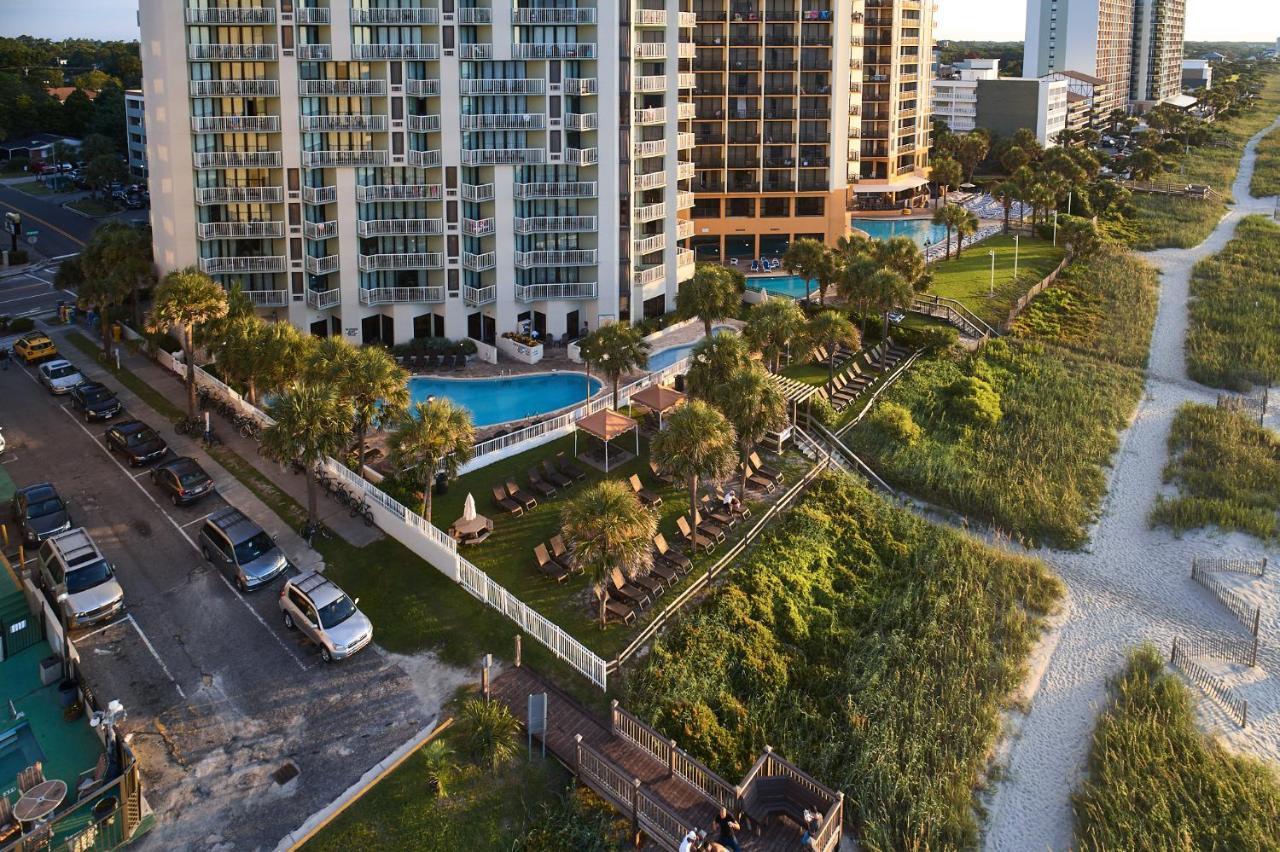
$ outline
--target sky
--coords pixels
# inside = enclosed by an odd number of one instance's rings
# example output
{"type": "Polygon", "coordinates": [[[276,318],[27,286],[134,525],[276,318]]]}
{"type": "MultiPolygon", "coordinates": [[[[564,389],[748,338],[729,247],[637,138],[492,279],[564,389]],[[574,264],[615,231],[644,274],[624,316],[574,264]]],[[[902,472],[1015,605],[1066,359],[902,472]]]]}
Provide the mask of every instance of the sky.
{"type": "MultiPolygon", "coordinates": [[[[138,0],[0,0],[0,35],[27,34],[56,39],[73,36],[109,39],[137,39],[136,18],[138,0]]],[[[1280,37],[1280,3],[1275,0],[1187,0],[1187,38],[1191,40],[1270,41],[1280,37]]],[[[1021,41],[1024,36],[1026,0],[936,0],[938,8],[937,38],[969,40],[1021,41]]]]}

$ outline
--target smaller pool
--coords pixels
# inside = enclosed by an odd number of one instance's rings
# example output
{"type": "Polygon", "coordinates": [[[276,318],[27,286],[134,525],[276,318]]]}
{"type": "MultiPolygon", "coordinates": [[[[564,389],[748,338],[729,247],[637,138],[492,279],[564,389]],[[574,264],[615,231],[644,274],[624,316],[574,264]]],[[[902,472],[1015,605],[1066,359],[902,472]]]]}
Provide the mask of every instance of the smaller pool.
{"type": "MultiPolygon", "coordinates": [[[[748,289],[762,289],[770,294],[784,296],[796,299],[804,299],[806,295],[806,282],[801,276],[778,276],[776,277],[749,277],[746,285],[748,289]]],[[[816,280],[810,282],[808,288],[809,294],[816,297],[818,289],[818,284],[816,280]]]]}
{"type": "Polygon", "coordinates": [[[28,723],[24,722],[0,735],[0,779],[5,779],[4,783],[8,783],[10,779],[16,778],[17,774],[28,767],[45,760],[45,756],[36,739],[28,723]]]}
{"type": "Polygon", "coordinates": [[[866,232],[874,239],[883,240],[898,236],[907,236],[923,248],[926,243],[936,244],[946,240],[946,230],[944,226],[935,224],[929,219],[861,219],[855,218],[850,221],[853,227],[866,232]]]}
{"type": "Polygon", "coordinates": [[[485,427],[549,413],[583,403],[601,388],[602,382],[579,373],[546,373],[519,376],[479,379],[452,379],[427,376],[412,377],[409,381],[410,401],[415,404],[433,396],[445,397],[470,410],[476,427],[485,427]]]}
{"type": "MultiPolygon", "coordinates": [[[[649,371],[654,372],[659,371],[668,367],[690,354],[693,349],[702,338],[693,342],[660,350],[651,354],[649,358],[649,371]]],[[[725,333],[737,333],[733,326],[713,326],[713,334],[718,335],[725,333]]]]}

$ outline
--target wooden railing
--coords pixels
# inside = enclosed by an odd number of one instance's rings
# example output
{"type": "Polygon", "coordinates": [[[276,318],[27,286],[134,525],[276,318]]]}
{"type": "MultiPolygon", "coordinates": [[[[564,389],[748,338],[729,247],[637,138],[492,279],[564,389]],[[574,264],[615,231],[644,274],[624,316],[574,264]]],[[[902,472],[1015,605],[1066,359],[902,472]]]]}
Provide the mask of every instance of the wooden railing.
{"type": "Polygon", "coordinates": [[[918,296],[913,298],[909,311],[943,320],[957,328],[968,336],[983,340],[993,337],[1000,336],[998,332],[961,303],[953,299],[935,296],[918,296]]]}
{"type": "Polygon", "coordinates": [[[714,804],[732,810],[736,808],[740,796],[739,790],[692,756],[678,747],[674,741],[667,738],[639,719],[618,706],[618,702],[614,700],[611,706],[611,733],[629,741],[667,767],[669,773],[681,778],[696,788],[714,804]]]}
{"type": "Polygon", "coordinates": [[[689,825],[681,816],[643,788],[640,780],[629,774],[584,742],[581,735],[575,735],[574,771],[579,778],[621,812],[630,816],[634,827],[645,834],[649,839],[670,852],[676,852],[689,825]]]}

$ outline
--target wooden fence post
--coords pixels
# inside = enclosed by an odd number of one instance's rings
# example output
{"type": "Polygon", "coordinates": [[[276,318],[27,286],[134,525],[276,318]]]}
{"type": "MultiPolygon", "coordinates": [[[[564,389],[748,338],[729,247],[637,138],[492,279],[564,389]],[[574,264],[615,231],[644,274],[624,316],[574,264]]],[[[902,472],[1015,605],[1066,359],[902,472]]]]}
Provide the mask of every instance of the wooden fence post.
{"type": "Polygon", "coordinates": [[[483,659],[482,663],[481,682],[481,687],[483,696],[486,703],[490,701],[490,667],[492,659],[491,654],[486,654],[483,659]]]}
{"type": "Polygon", "coordinates": [[[581,774],[580,768],[581,764],[581,752],[582,734],[575,734],[574,739],[575,746],[574,757],[574,776],[580,778],[581,774]]]}
{"type": "Polygon", "coordinates": [[[1176,663],[1178,647],[1178,638],[1176,635],[1173,639],[1170,661],[1172,663],[1176,663]]]}
{"type": "Polygon", "coordinates": [[[1243,703],[1241,715],[1241,721],[1240,723],[1243,730],[1247,725],[1248,701],[1244,699],[1243,703]]]}
{"type": "Polygon", "coordinates": [[[674,774],[675,763],[677,748],[676,740],[672,739],[669,742],[669,749],[667,773],[668,778],[672,777],[674,774]]]}
{"type": "Polygon", "coordinates": [[[617,735],[617,725],[618,703],[617,698],[610,701],[610,735],[612,737],[617,735]]]}
{"type": "Polygon", "coordinates": [[[515,645],[514,666],[517,668],[521,667],[522,647],[522,638],[518,633],[515,637],[515,645]]]}
{"type": "Polygon", "coordinates": [[[640,838],[639,811],[639,804],[640,792],[642,781],[638,778],[633,778],[632,805],[632,832],[636,850],[641,848],[640,838]]]}

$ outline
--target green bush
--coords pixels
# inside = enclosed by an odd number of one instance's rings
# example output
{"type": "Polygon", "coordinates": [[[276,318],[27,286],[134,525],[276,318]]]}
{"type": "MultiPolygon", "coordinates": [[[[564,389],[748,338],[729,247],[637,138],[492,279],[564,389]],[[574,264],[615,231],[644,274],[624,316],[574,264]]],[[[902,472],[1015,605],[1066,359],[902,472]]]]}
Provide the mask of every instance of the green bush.
{"type": "Polygon", "coordinates": [[[839,415],[835,410],[832,404],[827,398],[815,395],[806,404],[809,416],[825,428],[832,429],[839,419],[839,415]]]}
{"type": "Polygon", "coordinates": [[[440,337],[427,337],[425,338],[415,338],[408,342],[391,347],[392,353],[399,356],[412,355],[465,355],[470,356],[476,354],[477,348],[475,342],[469,338],[456,340],[440,337]]]}
{"type": "Polygon", "coordinates": [[[869,426],[878,429],[884,434],[886,441],[899,443],[908,446],[916,444],[922,436],[923,432],[921,428],[915,421],[909,409],[895,402],[884,402],[877,406],[869,417],[869,426]]]}
{"type": "Polygon", "coordinates": [[[894,330],[893,335],[896,340],[906,346],[926,350],[947,350],[959,340],[959,330],[953,327],[942,325],[929,324],[921,327],[900,327],[894,330]]]}
{"type": "Polygon", "coordinates": [[[181,343],[169,333],[159,333],[149,332],[144,335],[152,348],[162,350],[170,354],[179,353],[182,349],[181,343]]]}
{"type": "Polygon", "coordinates": [[[9,264],[13,266],[21,265],[27,263],[29,258],[27,250],[23,249],[17,249],[8,252],[9,264]]]}
{"type": "Polygon", "coordinates": [[[947,411],[961,423],[981,428],[993,428],[998,424],[1003,414],[1000,404],[1000,397],[990,383],[976,376],[971,376],[958,379],[947,390],[945,396],[947,411]]]}
{"type": "Polygon", "coordinates": [[[35,322],[33,318],[29,317],[20,317],[9,320],[5,325],[5,330],[10,333],[21,334],[35,329],[35,322]]]}

